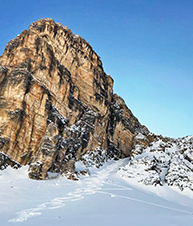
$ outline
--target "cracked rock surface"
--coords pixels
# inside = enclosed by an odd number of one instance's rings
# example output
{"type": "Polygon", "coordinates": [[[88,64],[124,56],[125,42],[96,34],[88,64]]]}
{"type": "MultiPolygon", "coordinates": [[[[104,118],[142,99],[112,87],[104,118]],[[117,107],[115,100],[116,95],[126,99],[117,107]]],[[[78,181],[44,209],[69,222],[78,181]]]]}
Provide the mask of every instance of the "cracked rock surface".
{"type": "Polygon", "coordinates": [[[29,176],[34,179],[46,179],[49,172],[62,173],[69,172],[73,173],[74,169],[74,162],[78,160],[86,153],[98,150],[105,151],[107,157],[116,159],[129,156],[132,148],[134,136],[137,130],[141,132],[145,135],[148,130],[138,122],[131,112],[120,97],[113,93],[113,79],[104,72],[100,58],[86,41],[78,35],[74,35],[71,30],[59,23],[55,23],[53,19],[41,19],[30,25],[28,30],[25,30],[19,35],[8,43],[3,54],[0,58],[0,152],[8,156],[12,160],[22,165],[29,164],[29,176]]]}
{"type": "MultiPolygon", "coordinates": [[[[88,168],[93,165],[100,167],[106,161],[110,159],[117,159],[128,157],[128,164],[119,170],[123,177],[132,178],[147,185],[163,185],[176,186],[182,190],[188,188],[193,190],[193,140],[192,136],[177,139],[173,139],[150,133],[146,127],[142,125],[127,107],[123,99],[113,92],[113,79],[104,72],[100,58],[92,48],[89,43],[79,36],[73,34],[71,30],[59,23],[55,23],[53,19],[41,19],[29,25],[29,30],[25,30],[19,35],[8,43],[3,54],[0,58],[0,170],[5,169],[8,165],[17,168],[23,165],[29,165],[29,177],[33,179],[45,179],[52,175],[64,174],[68,179],[76,179],[75,168],[75,162],[80,161],[88,168]]],[[[86,169],[84,173],[90,172],[86,169]]]]}

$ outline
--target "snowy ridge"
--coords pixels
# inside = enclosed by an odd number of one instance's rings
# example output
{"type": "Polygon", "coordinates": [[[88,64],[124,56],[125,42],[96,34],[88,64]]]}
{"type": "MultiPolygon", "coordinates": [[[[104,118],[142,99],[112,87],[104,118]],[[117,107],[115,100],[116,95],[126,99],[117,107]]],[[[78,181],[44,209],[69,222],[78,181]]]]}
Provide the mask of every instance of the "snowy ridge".
{"type": "Polygon", "coordinates": [[[155,138],[147,148],[139,141],[147,139],[143,134],[138,134],[136,137],[137,142],[132,152],[133,154],[131,160],[129,160],[127,165],[121,168],[119,173],[125,178],[129,178],[143,184],[148,185],[155,185],[163,186],[165,183],[169,186],[173,186],[177,187],[181,190],[187,189],[187,188],[193,191],[193,136],[188,136],[184,138],[174,139],[157,136],[155,138]]]}
{"type": "MultiPolygon", "coordinates": [[[[80,176],[78,181],[67,180],[65,177],[60,176],[54,180],[38,181],[30,180],[27,175],[28,166],[15,170],[10,167],[0,173],[0,182],[3,186],[0,187],[0,212],[1,216],[0,223],[4,226],[14,225],[21,226],[44,225],[50,226],[57,225],[75,226],[90,225],[96,226],[103,225],[111,226],[120,225],[128,225],[128,221],[132,225],[137,226],[143,224],[150,226],[158,226],[162,225],[166,226],[173,225],[177,226],[186,225],[191,225],[192,221],[193,206],[192,205],[193,196],[187,197],[168,187],[164,187],[160,189],[151,185],[152,192],[155,193],[159,190],[159,196],[150,193],[148,187],[144,186],[143,190],[140,190],[135,186],[122,179],[119,169],[128,163],[128,159],[124,159],[117,161],[109,161],[98,169],[93,167],[89,168],[90,172],[90,176],[80,176]]],[[[85,166],[79,162],[75,164],[77,171],[83,170],[85,166]]]]}

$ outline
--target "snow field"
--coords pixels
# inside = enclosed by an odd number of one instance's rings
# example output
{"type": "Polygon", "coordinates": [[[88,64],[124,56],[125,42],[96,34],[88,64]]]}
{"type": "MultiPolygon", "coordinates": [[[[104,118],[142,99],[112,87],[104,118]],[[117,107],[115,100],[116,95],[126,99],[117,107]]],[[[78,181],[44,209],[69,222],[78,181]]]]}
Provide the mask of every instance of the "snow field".
{"type": "MultiPolygon", "coordinates": [[[[149,225],[192,225],[193,215],[193,197],[189,198],[183,193],[167,187],[156,187],[139,184],[133,180],[124,177],[119,169],[128,163],[128,159],[107,162],[101,169],[91,168],[91,176],[82,176],[79,181],[71,181],[61,176],[55,179],[44,181],[38,181],[30,180],[27,176],[27,167],[22,167],[21,169],[15,170],[9,167],[0,173],[0,181],[1,185],[0,190],[0,216],[0,225],[6,226],[9,225],[49,225],[63,225],[67,226],[84,225],[142,225],[140,224],[149,225]]],[[[78,162],[77,167],[79,168],[84,167],[78,162]]]]}

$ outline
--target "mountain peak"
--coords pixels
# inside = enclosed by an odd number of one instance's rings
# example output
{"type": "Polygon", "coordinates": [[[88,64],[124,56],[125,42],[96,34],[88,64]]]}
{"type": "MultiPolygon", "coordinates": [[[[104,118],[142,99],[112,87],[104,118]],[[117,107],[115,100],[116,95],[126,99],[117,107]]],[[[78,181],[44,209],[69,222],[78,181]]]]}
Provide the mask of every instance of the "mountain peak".
{"type": "Polygon", "coordinates": [[[170,167],[176,164],[187,170],[185,187],[192,189],[191,169],[192,163],[192,146],[189,139],[177,140],[155,135],[149,132],[147,128],[141,124],[126,105],[123,99],[113,92],[113,78],[104,72],[100,58],[93,49],[90,44],[78,35],[73,34],[69,28],[49,18],[39,20],[31,24],[29,28],[8,43],[3,54],[0,58],[0,163],[1,170],[8,165],[16,166],[29,164],[29,178],[38,179],[45,179],[49,177],[49,173],[64,174],[69,178],[76,179],[75,162],[80,160],[87,165],[91,163],[99,167],[104,162],[110,159],[117,159],[128,157],[129,164],[126,170],[129,174],[132,167],[136,168],[142,164],[151,166],[147,169],[143,168],[148,172],[141,181],[161,185],[164,181],[170,185],[182,186],[176,182],[181,176],[174,177],[175,172],[170,167]],[[156,158],[162,153],[168,161],[161,165],[162,157],[156,158]],[[184,161],[175,161],[180,156],[184,161]],[[185,150],[181,147],[185,145],[185,150]]]}
{"type": "Polygon", "coordinates": [[[137,130],[147,132],[126,106],[123,100],[118,96],[113,94],[113,79],[104,72],[100,58],[86,41],[78,35],[74,35],[70,29],[58,23],[55,23],[53,19],[41,19],[29,25],[29,30],[25,30],[13,40],[9,42],[3,54],[0,59],[0,84],[1,88],[0,93],[1,98],[0,111],[1,118],[0,127],[0,136],[3,141],[1,145],[1,151],[9,156],[13,160],[21,164],[30,164],[30,178],[45,179],[49,171],[60,172],[73,172],[74,168],[74,162],[82,157],[85,153],[97,150],[106,151],[106,158],[117,158],[129,156],[132,146],[132,141],[137,130]]]}

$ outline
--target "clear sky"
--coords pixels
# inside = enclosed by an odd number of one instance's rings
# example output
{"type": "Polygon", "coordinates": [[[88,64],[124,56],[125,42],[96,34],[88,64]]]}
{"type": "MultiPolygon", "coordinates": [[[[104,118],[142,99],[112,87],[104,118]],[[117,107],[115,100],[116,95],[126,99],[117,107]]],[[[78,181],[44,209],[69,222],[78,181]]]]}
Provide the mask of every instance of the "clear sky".
{"type": "Polygon", "coordinates": [[[87,40],[101,58],[106,73],[111,75],[114,80],[114,92],[124,98],[128,106],[141,123],[145,125],[154,133],[172,137],[180,137],[193,134],[193,63],[193,1],[179,0],[67,0],[35,0],[31,1],[27,0],[0,0],[0,55],[2,54],[8,41],[14,38],[24,30],[28,28],[29,24],[41,18],[45,18],[49,17],[69,27],[73,33],[78,34],[87,40]]]}

